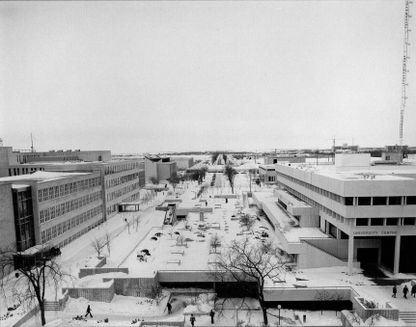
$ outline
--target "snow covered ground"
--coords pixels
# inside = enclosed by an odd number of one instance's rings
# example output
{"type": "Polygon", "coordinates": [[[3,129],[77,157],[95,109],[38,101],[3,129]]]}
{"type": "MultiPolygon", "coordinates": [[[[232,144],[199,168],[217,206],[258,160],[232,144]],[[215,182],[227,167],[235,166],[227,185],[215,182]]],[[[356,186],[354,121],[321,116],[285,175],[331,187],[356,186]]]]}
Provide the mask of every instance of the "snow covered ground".
{"type": "MultiPolygon", "coordinates": [[[[104,275],[86,277],[80,280],[76,279],[80,268],[93,265],[96,260],[96,254],[90,243],[96,238],[103,238],[107,232],[113,236],[109,252],[105,247],[102,254],[108,259],[105,267],[129,267],[129,276],[146,276],[153,275],[154,271],[170,269],[181,270],[209,270],[209,261],[214,259],[210,251],[210,238],[217,234],[221,239],[220,251],[225,249],[227,243],[235,239],[248,236],[260,242],[260,232],[266,229],[272,242],[279,243],[267,221],[257,221],[250,232],[240,225],[238,219],[233,219],[243,203],[241,193],[249,190],[249,177],[245,174],[236,175],[234,192],[240,196],[236,199],[229,199],[227,204],[222,198],[214,198],[215,195],[231,194],[231,189],[225,176],[217,174],[215,186],[209,188],[203,193],[201,198],[208,201],[208,207],[213,207],[213,213],[204,213],[204,223],[199,220],[199,213],[190,213],[186,230],[184,221],[171,228],[167,226],[162,227],[165,212],[153,210],[155,206],[163,202],[165,195],[160,194],[138,212],[118,214],[101,226],[84,235],[62,249],[62,254],[58,259],[65,270],[75,276],[75,280],[70,282],[68,286],[77,285],[89,286],[101,284],[104,275]],[[147,257],[147,261],[138,261],[137,254],[144,249],[148,249],[151,255],[147,257]],[[178,236],[188,239],[186,247],[177,245],[178,236]],[[155,235],[158,240],[151,240],[155,235]],[[136,218],[139,214],[138,225],[136,218]]],[[[133,319],[140,318],[181,320],[185,312],[185,325],[189,326],[189,312],[207,313],[213,305],[209,300],[201,304],[185,303],[178,296],[178,302],[173,304],[173,314],[168,316],[166,310],[166,303],[157,304],[149,299],[116,295],[111,303],[96,302],[88,301],[82,298],[69,300],[63,312],[47,312],[47,321],[51,321],[50,326],[96,326],[104,324],[96,322],[108,318],[110,322],[104,326],[129,325],[133,319]],[[83,314],[88,303],[92,306],[94,318],[88,318],[88,322],[72,320],[72,317],[83,314]]],[[[416,298],[402,299],[400,292],[397,299],[391,299],[391,286],[377,286],[362,274],[361,270],[356,269],[353,275],[347,275],[347,267],[333,267],[296,270],[285,274],[286,283],[267,284],[274,287],[294,287],[298,277],[304,279],[304,284],[309,287],[328,286],[351,286],[361,295],[380,304],[390,303],[402,310],[415,310],[416,298]]],[[[289,310],[281,310],[281,324],[291,325],[295,324],[295,315],[302,317],[306,313],[307,325],[323,325],[340,326],[340,321],[335,312],[304,312],[289,310]]],[[[257,326],[262,320],[261,311],[255,310],[237,312],[231,308],[216,316],[216,326],[234,325],[239,319],[257,326]]],[[[184,203],[200,203],[194,198],[200,187],[197,183],[188,183],[177,188],[184,203]]],[[[7,297],[0,297],[0,316],[5,314],[8,307],[16,303],[11,299],[12,287],[6,290],[7,297]]],[[[201,315],[197,317],[196,326],[210,325],[209,315],[201,315]]],[[[270,320],[272,326],[278,323],[278,312],[272,308],[270,320]]],[[[0,327],[10,326],[14,319],[0,320],[0,327]]],[[[31,327],[39,324],[38,319],[32,319],[23,326],[31,327]]],[[[255,214],[257,209],[245,207],[244,211],[250,214],[255,214]]],[[[48,299],[54,300],[58,294],[49,290],[48,299]]],[[[207,174],[206,181],[210,182],[213,174],[207,174]]],[[[19,308],[13,313],[17,314],[23,310],[19,308]]]]}

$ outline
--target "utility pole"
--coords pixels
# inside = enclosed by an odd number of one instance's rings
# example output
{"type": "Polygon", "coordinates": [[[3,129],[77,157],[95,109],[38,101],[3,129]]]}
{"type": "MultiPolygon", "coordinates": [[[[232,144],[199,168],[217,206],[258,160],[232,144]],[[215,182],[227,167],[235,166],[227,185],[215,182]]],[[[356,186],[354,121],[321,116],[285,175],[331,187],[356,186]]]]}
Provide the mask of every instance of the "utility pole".
{"type": "Polygon", "coordinates": [[[33,154],[34,150],[33,139],[32,133],[30,134],[31,138],[31,151],[33,154]]]}

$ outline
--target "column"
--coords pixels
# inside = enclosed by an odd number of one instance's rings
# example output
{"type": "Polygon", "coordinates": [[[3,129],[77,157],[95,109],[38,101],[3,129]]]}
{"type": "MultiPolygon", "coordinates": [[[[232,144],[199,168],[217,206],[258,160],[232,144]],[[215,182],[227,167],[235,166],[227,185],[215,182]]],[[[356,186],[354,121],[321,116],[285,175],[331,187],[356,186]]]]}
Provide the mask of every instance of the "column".
{"type": "Polygon", "coordinates": [[[394,261],[393,272],[394,274],[398,274],[399,273],[400,257],[401,237],[401,234],[397,234],[395,240],[395,244],[394,261]]]}
{"type": "Polygon", "coordinates": [[[354,237],[353,235],[349,235],[348,244],[348,274],[351,275],[353,271],[353,267],[354,249],[354,237]]]}

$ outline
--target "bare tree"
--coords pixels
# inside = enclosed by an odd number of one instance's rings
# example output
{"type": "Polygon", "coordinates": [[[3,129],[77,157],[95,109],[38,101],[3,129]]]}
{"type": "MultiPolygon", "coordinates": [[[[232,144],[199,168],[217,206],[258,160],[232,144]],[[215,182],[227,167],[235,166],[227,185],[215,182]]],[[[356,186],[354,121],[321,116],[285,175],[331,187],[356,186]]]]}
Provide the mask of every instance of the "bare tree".
{"type": "Polygon", "coordinates": [[[178,172],[173,172],[171,175],[171,176],[168,180],[172,186],[174,190],[175,193],[176,191],[176,187],[179,182],[180,182],[180,178],[177,173],[178,172]]]}
{"type": "Polygon", "coordinates": [[[271,243],[264,243],[244,238],[245,239],[232,241],[227,251],[217,255],[216,267],[214,273],[218,281],[230,280],[230,278],[235,281],[241,283],[245,283],[249,282],[254,283],[256,287],[255,292],[263,313],[263,321],[266,326],[268,323],[267,307],[264,295],[264,290],[265,284],[268,279],[272,280],[279,277],[284,267],[284,262],[278,253],[278,249],[271,243]]]}
{"type": "Polygon", "coordinates": [[[101,252],[105,245],[106,245],[104,240],[99,238],[95,238],[91,243],[91,247],[96,251],[97,255],[97,257],[101,257],[101,252]]]}
{"type": "Polygon", "coordinates": [[[111,255],[111,236],[109,232],[107,231],[106,230],[105,237],[105,243],[107,247],[108,254],[111,255]]]}
{"type": "Polygon", "coordinates": [[[217,248],[221,246],[221,238],[217,235],[219,234],[215,234],[211,237],[210,242],[210,246],[213,250],[213,253],[217,253],[217,248]]]}
{"type": "Polygon", "coordinates": [[[234,193],[234,178],[237,173],[237,171],[229,164],[225,166],[224,175],[228,178],[231,188],[233,195],[234,193]]]}
{"type": "Polygon", "coordinates": [[[240,223],[241,225],[246,227],[248,232],[251,229],[255,222],[255,218],[254,220],[249,214],[242,214],[240,218],[240,223]]]}
{"type": "Polygon", "coordinates": [[[39,307],[42,326],[46,324],[45,311],[45,298],[47,287],[53,287],[56,293],[59,286],[65,278],[71,276],[61,271],[61,266],[53,257],[51,250],[45,248],[36,254],[31,256],[24,255],[12,250],[0,250],[0,275],[5,277],[0,280],[1,289],[5,292],[7,288],[13,288],[18,295],[15,300],[22,304],[30,304],[36,301],[39,307]]]}
{"type": "Polygon", "coordinates": [[[138,229],[140,217],[138,214],[137,216],[135,216],[134,220],[136,224],[136,231],[137,233],[138,229]]]}
{"type": "Polygon", "coordinates": [[[255,177],[256,171],[256,169],[249,169],[248,174],[249,172],[249,180],[250,194],[252,191],[252,178],[255,177]]]}

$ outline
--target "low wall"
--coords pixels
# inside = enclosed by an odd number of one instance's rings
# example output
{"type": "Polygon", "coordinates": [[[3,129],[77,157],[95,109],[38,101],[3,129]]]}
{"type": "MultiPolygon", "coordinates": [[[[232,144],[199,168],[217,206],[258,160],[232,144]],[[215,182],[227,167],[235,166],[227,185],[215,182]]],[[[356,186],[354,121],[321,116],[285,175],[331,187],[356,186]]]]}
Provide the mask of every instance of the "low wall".
{"type": "Polygon", "coordinates": [[[226,199],[224,198],[233,199],[237,199],[238,197],[238,195],[234,194],[225,194],[223,195],[214,195],[214,198],[221,198],[226,199]]]}
{"type": "Polygon", "coordinates": [[[25,314],[17,321],[11,326],[13,327],[19,327],[23,325],[40,311],[39,305],[36,305],[35,307],[25,314]]]}
{"type": "Polygon", "coordinates": [[[156,286],[158,286],[158,281],[154,278],[104,278],[103,280],[104,282],[114,280],[114,290],[115,294],[120,295],[129,296],[144,297],[152,295],[156,286]]]}
{"type": "Polygon", "coordinates": [[[307,287],[303,288],[285,287],[265,287],[264,292],[265,300],[269,302],[283,301],[287,302],[294,301],[350,301],[352,289],[349,287],[324,287],[326,288],[318,287],[307,287]]]}
{"type": "Polygon", "coordinates": [[[331,267],[334,266],[346,266],[347,262],[338,258],[333,255],[326,252],[316,247],[312,244],[309,244],[309,240],[303,243],[304,245],[304,253],[298,254],[297,261],[297,266],[299,269],[310,268],[331,267]]]}
{"type": "Polygon", "coordinates": [[[107,287],[95,288],[63,288],[63,292],[68,291],[69,297],[76,298],[83,297],[91,301],[111,302],[115,294],[114,289],[114,283],[112,280],[107,287]]]}
{"type": "Polygon", "coordinates": [[[374,315],[378,314],[388,319],[397,321],[399,318],[399,310],[395,308],[389,303],[387,302],[385,308],[366,308],[360,300],[364,299],[360,297],[352,297],[351,301],[353,305],[353,308],[363,321],[365,321],[370,317],[374,315]]]}
{"type": "Polygon", "coordinates": [[[62,298],[57,301],[45,301],[44,303],[44,307],[45,311],[62,311],[65,307],[66,303],[69,298],[69,292],[67,291],[65,291],[62,298]]]}
{"type": "Polygon", "coordinates": [[[184,327],[185,325],[185,317],[183,320],[179,321],[142,321],[140,325],[140,327],[149,326],[171,326],[184,327]]]}
{"type": "Polygon", "coordinates": [[[81,268],[78,275],[79,278],[83,278],[83,277],[91,275],[108,273],[117,272],[129,273],[129,272],[128,268],[113,267],[101,268],[103,267],[99,267],[97,268],[81,268]]]}

